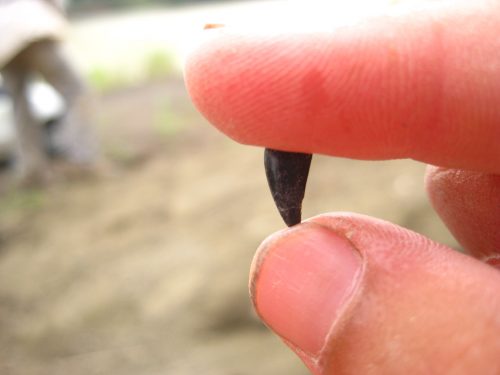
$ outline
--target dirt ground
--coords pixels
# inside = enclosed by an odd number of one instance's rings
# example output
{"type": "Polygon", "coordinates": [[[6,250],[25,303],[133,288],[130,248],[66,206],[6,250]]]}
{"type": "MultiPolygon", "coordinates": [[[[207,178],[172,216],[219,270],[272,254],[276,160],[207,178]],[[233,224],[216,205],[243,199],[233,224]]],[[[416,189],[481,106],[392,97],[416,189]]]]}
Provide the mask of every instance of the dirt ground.
{"type": "MultiPolygon", "coordinates": [[[[103,95],[99,100],[98,134],[109,162],[104,174],[94,179],[78,182],[59,182],[45,191],[10,192],[0,199],[0,374],[7,375],[173,374],[178,375],[306,374],[305,369],[254,316],[248,299],[247,276],[253,252],[267,235],[283,227],[269,194],[264,175],[261,149],[235,144],[208,125],[191,107],[180,78],[172,78],[103,95]]],[[[305,217],[336,210],[356,211],[393,221],[455,247],[455,243],[428,205],[423,189],[423,165],[410,161],[368,162],[315,157],[304,204],[305,217]]]]}

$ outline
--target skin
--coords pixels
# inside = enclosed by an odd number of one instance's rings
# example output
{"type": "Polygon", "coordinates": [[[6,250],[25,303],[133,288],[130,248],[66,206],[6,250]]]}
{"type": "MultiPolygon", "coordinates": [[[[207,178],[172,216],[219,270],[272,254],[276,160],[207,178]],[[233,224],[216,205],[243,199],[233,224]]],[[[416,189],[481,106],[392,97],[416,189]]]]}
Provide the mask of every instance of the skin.
{"type": "Polygon", "coordinates": [[[379,15],[337,30],[316,32],[269,32],[251,33],[227,27],[208,31],[209,35],[186,60],[186,84],[196,106],[216,127],[238,142],[283,150],[375,160],[407,157],[430,164],[425,183],[434,208],[469,254],[464,255],[391,223],[351,213],[329,213],[270,236],[260,247],[253,262],[250,281],[252,299],[259,317],[302,359],[312,374],[500,374],[500,271],[500,148],[500,3],[492,1],[461,2],[431,1],[402,9],[393,16],[379,15]]]}

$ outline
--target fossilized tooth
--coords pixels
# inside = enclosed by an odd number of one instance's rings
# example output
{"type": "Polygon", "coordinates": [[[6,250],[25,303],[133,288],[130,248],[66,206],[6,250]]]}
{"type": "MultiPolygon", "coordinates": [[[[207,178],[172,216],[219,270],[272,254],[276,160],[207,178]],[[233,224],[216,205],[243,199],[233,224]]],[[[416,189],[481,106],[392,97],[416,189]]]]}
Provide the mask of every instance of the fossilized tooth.
{"type": "Polygon", "coordinates": [[[264,162],[266,174],[271,193],[279,212],[287,226],[292,226],[301,222],[301,209],[311,162],[312,158],[311,154],[281,151],[270,149],[265,149],[264,158],[264,162]]]}

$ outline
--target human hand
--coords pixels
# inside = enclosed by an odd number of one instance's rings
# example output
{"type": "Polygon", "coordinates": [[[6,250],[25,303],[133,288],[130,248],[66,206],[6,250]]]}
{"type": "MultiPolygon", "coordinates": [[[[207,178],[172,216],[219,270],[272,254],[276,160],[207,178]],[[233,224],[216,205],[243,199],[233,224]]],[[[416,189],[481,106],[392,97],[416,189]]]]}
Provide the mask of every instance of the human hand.
{"type": "Polygon", "coordinates": [[[269,237],[260,248],[254,260],[251,275],[252,298],[260,318],[292,348],[314,374],[500,374],[500,274],[496,268],[500,263],[500,54],[500,3],[492,1],[460,2],[433,1],[413,9],[406,9],[395,16],[381,16],[331,32],[249,33],[226,28],[208,31],[210,37],[190,55],[186,67],[186,83],[196,106],[214,124],[236,141],[278,149],[365,159],[411,158],[441,167],[428,167],[426,185],[432,204],[470,256],[463,255],[418,234],[377,219],[347,213],[323,215],[269,237]]]}

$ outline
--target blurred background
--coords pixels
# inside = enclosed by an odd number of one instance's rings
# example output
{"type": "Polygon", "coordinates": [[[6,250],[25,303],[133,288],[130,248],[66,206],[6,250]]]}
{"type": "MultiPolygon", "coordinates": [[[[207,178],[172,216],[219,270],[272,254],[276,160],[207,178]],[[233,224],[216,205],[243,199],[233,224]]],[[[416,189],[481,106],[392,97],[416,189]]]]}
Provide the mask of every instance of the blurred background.
{"type": "MultiPolygon", "coordinates": [[[[283,10],[305,14],[312,2],[271,1],[221,2],[175,0],[74,0],[66,3],[69,23],[64,44],[68,63],[80,72],[92,95],[91,125],[106,167],[91,178],[57,178],[24,188],[11,184],[15,162],[15,104],[5,87],[0,93],[0,138],[5,145],[0,202],[0,374],[5,375],[173,374],[180,375],[209,374],[235,375],[254,374],[306,374],[306,370],[256,318],[250,306],[247,289],[248,270],[255,249],[267,235],[284,227],[268,191],[264,173],[261,149],[235,144],[211,127],[194,109],[182,83],[182,57],[206,23],[237,23],[241,20],[277,17],[283,10]]],[[[412,161],[368,162],[314,156],[304,205],[304,217],[331,211],[355,211],[389,220],[453,247],[459,248],[431,209],[423,192],[423,165],[412,161]]],[[[52,114],[36,117],[43,125],[66,114],[64,99],[46,87],[29,95],[35,106],[51,110],[52,114]]],[[[38,79],[27,84],[27,92],[35,92],[38,79]]]]}

